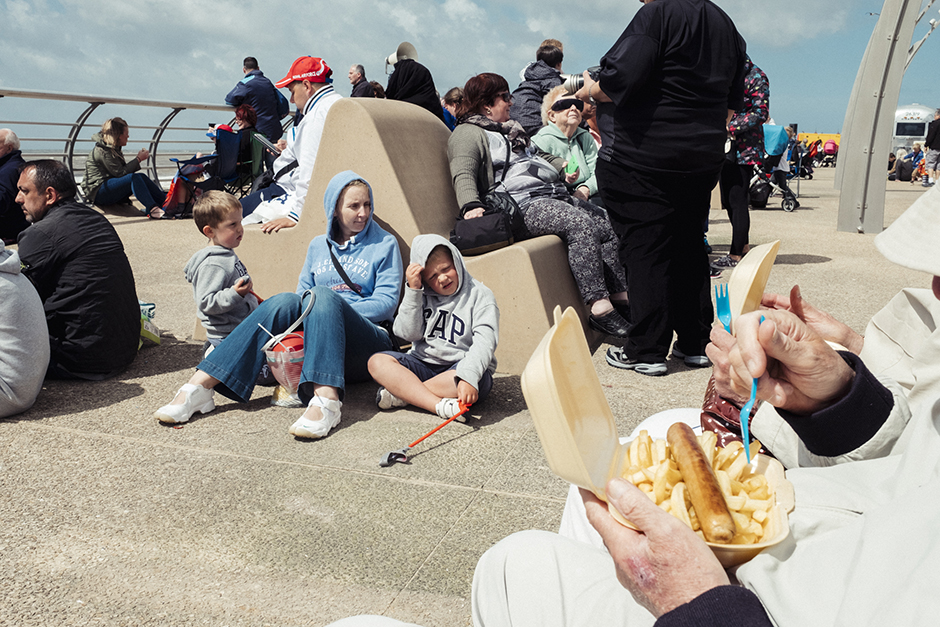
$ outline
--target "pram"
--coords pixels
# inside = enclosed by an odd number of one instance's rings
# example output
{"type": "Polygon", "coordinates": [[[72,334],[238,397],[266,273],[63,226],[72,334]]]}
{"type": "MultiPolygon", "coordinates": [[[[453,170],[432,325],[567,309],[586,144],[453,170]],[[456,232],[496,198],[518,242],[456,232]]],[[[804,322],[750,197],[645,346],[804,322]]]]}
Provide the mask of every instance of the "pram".
{"type": "Polygon", "coordinates": [[[788,135],[782,126],[764,124],[764,144],[766,151],[763,163],[755,167],[755,172],[749,187],[750,204],[756,208],[765,208],[769,197],[775,193],[783,195],[782,207],[785,211],[790,212],[800,205],[786,183],[786,176],[783,170],[774,171],[786,151],[788,144],[788,135]]]}
{"type": "Polygon", "coordinates": [[[809,180],[813,179],[814,165],[821,143],[821,140],[816,140],[804,152],[801,143],[798,141],[794,142],[790,150],[790,170],[787,176],[788,179],[797,178],[804,178],[809,180]]]}

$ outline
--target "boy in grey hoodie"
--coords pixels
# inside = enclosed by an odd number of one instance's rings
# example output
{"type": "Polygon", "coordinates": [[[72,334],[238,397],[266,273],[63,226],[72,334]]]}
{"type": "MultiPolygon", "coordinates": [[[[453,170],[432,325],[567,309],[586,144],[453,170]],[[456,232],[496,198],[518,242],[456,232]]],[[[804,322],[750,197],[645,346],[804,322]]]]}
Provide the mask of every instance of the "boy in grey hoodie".
{"type": "Polygon", "coordinates": [[[199,318],[206,330],[209,344],[214,348],[243,320],[258,306],[259,300],[251,290],[252,283],[245,267],[233,250],[240,244],[244,231],[241,221],[241,203],[230,194],[220,191],[208,191],[194,205],[193,215],[197,228],[211,241],[212,245],[202,249],[193,255],[184,268],[185,278],[192,284],[199,318]]]}
{"type": "Polygon", "coordinates": [[[395,335],[413,344],[408,353],[390,351],[374,354],[369,361],[369,372],[380,385],[376,400],[380,409],[390,409],[410,404],[438,414],[442,419],[449,419],[459,412],[459,402],[470,405],[483,400],[490,391],[496,364],[494,354],[498,340],[499,311],[492,291],[474,279],[465,269],[461,254],[450,242],[438,235],[419,235],[414,239],[411,250],[411,262],[405,273],[407,287],[393,325],[395,335]]]}

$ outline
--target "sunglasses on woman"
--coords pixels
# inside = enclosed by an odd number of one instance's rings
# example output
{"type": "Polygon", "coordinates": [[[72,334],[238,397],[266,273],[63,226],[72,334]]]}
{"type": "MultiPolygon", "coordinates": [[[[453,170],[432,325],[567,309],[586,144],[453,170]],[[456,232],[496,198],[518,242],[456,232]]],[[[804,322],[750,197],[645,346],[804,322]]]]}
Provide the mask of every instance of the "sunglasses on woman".
{"type": "Polygon", "coordinates": [[[507,92],[502,92],[504,93],[497,94],[497,98],[501,98],[503,100],[508,103],[512,103],[514,99],[511,93],[507,92]]]}
{"type": "Polygon", "coordinates": [[[583,111],[584,103],[580,99],[574,98],[565,98],[557,100],[551,107],[551,110],[558,112],[568,110],[571,106],[575,106],[579,112],[583,111]]]}

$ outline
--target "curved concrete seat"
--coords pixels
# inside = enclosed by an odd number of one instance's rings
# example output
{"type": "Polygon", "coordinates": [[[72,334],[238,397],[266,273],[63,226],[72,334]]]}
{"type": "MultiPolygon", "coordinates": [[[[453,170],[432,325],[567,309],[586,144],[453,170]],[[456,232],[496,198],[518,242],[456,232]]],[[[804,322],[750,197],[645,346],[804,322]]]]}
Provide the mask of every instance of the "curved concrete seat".
{"type": "MultiPolygon", "coordinates": [[[[411,241],[417,234],[436,233],[447,237],[459,212],[445,151],[450,132],[443,123],[423,108],[403,102],[375,99],[347,98],[335,103],[328,115],[301,220],[296,227],[265,236],[258,226],[247,227],[241,245],[235,250],[250,272],[256,293],[265,298],[281,292],[294,291],[310,240],[326,231],[323,197],[327,184],[336,173],[353,169],[370,183],[373,189],[376,221],[398,238],[405,265],[409,262],[411,241]]],[[[550,314],[555,306],[574,307],[585,321],[587,315],[567,263],[566,249],[559,238],[550,236],[533,239],[481,256],[465,258],[470,273],[494,291],[501,313],[500,340],[496,355],[501,373],[520,374],[533,350],[553,322],[550,314]]],[[[197,332],[205,333],[197,323],[197,332]]]]}

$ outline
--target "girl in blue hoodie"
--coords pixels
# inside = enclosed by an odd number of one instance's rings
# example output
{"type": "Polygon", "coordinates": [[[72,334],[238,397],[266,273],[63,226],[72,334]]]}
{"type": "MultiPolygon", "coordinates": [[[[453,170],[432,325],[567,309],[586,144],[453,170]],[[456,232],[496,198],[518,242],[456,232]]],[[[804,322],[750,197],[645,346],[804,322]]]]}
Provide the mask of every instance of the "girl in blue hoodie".
{"type": "Polygon", "coordinates": [[[372,192],[367,183],[351,170],[335,175],[329,184],[323,199],[329,231],[311,241],[295,293],[282,293],[266,300],[253,312],[200,364],[190,381],[181,388],[172,403],[159,409],[154,416],[163,423],[185,423],[195,412],[206,413],[214,409],[213,390],[217,389],[226,397],[245,403],[250,399],[257,375],[265,358],[260,348],[271,338],[258,325],[276,334],[282,332],[299,317],[309,298],[314,298],[313,308],[304,322],[304,356],[299,393],[300,399],[308,405],[306,411],[288,430],[293,436],[304,438],[325,437],[339,422],[346,379],[361,381],[370,379],[367,366],[370,355],[393,348],[389,333],[379,325],[392,319],[400,295],[403,270],[397,239],[373,221],[372,192]],[[345,279],[337,269],[337,264],[343,268],[345,279]]]}

